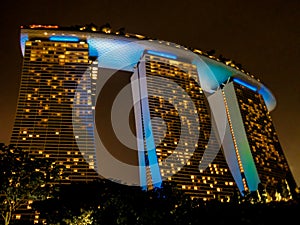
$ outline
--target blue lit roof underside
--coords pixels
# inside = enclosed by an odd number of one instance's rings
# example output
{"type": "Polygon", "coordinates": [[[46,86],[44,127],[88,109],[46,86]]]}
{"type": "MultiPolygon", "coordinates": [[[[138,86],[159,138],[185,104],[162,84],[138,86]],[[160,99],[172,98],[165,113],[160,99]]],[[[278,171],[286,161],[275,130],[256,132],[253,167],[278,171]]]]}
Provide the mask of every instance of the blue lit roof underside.
{"type": "Polygon", "coordinates": [[[37,38],[49,38],[52,36],[65,36],[77,38],[84,41],[86,40],[89,45],[89,51],[90,55],[97,58],[99,63],[99,67],[123,70],[128,71],[133,71],[143,54],[144,50],[150,50],[149,54],[157,55],[157,53],[161,51],[162,55],[170,55],[174,57],[174,60],[183,60],[196,65],[202,89],[208,92],[212,93],[219,88],[220,84],[224,83],[230,77],[236,77],[250,85],[256,87],[257,91],[262,95],[266,103],[268,110],[271,111],[276,107],[276,100],[274,96],[267,87],[256,80],[238,70],[210,58],[196,54],[189,50],[177,45],[176,46],[168,45],[159,41],[142,40],[120,36],[105,34],[93,33],[74,31],[67,31],[53,30],[45,31],[29,29],[22,29],[20,40],[20,43],[23,55],[24,55],[25,44],[28,39],[32,37],[37,38]]]}

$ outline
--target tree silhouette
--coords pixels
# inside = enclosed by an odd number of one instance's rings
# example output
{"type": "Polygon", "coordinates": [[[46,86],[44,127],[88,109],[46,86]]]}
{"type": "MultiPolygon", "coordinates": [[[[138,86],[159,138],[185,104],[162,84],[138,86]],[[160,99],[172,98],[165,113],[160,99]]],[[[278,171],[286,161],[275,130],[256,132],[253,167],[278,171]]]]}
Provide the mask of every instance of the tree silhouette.
{"type": "Polygon", "coordinates": [[[100,26],[99,29],[101,31],[105,33],[110,33],[112,29],[111,25],[108,23],[105,24],[100,26]]]}
{"type": "MultiPolygon", "coordinates": [[[[299,203],[295,202],[278,202],[270,204],[258,204],[257,197],[257,192],[245,192],[241,203],[238,198],[239,192],[236,193],[238,199],[228,202],[221,202],[217,200],[204,201],[200,198],[196,198],[192,199],[170,183],[164,184],[162,188],[156,188],[151,190],[145,191],[137,187],[123,185],[107,180],[99,180],[89,183],[73,183],[69,185],[62,185],[58,199],[54,198],[34,203],[38,207],[34,208],[40,212],[40,217],[46,220],[47,224],[57,224],[61,225],[76,224],[91,224],[96,225],[100,224],[121,225],[155,225],[210,224],[259,224],[263,225],[280,223],[281,224],[290,224],[283,221],[291,221],[298,218],[299,207],[299,203]]],[[[264,187],[259,184],[261,193],[264,193],[264,187]]]]}
{"type": "Polygon", "coordinates": [[[64,169],[49,159],[33,157],[32,155],[20,148],[16,148],[10,145],[8,146],[0,143],[0,207],[1,215],[5,225],[10,224],[14,213],[18,210],[23,208],[33,201],[40,199],[45,199],[51,196],[56,190],[54,186],[54,182],[57,182],[61,177],[64,169]]]}

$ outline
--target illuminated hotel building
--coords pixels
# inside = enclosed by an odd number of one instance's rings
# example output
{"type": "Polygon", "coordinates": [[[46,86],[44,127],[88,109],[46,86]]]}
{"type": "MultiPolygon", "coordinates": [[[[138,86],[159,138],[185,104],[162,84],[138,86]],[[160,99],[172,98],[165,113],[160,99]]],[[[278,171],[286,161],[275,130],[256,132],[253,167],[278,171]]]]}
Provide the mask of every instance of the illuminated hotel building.
{"type": "Polygon", "coordinates": [[[247,182],[245,187],[253,191],[256,190],[259,183],[263,184],[271,198],[275,199],[279,197],[288,198],[296,185],[286,160],[280,144],[269,112],[262,96],[256,87],[235,78],[221,90],[228,108],[228,117],[230,121],[233,116],[231,123],[231,132],[233,139],[237,139],[235,147],[241,161],[241,170],[243,170],[243,176],[247,182]]]}
{"type": "Polygon", "coordinates": [[[219,150],[218,140],[211,131],[211,120],[208,106],[206,98],[202,89],[199,85],[199,81],[197,69],[195,65],[182,61],[171,55],[158,55],[152,51],[147,51],[144,55],[132,77],[133,82],[139,79],[139,88],[133,90],[134,93],[142,93],[141,96],[147,96],[139,105],[135,105],[136,113],[135,118],[142,119],[145,123],[140,123],[136,121],[137,126],[136,130],[146,133],[147,117],[151,119],[152,132],[146,135],[144,146],[139,146],[145,151],[139,151],[139,155],[140,165],[147,161],[146,167],[141,167],[141,174],[145,174],[145,177],[141,176],[141,186],[146,186],[151,189],[154,186],[160,186],[160,181],[170,182],[176,185],[178,189],[182,190],[194,197],[201,197],[206,200],[213,199],[218,199],[224,202],[232,196],[236,187],[232,176],[227,165],[222,151],[216,151],[217,154],[212,157],[210,163],[204,168],[200,168],[200,162],[208,145],[208,139],[211,139],[211,144],[214,148],[219,150]],[[155,152],[150,148],[152,140],[155,144],[155,152]],[[154,163],[157,161],[158,165],[154,163]]]}
{"type": "Polygon", "coordinates": [[[92,84],[93,80],[97,79],[92,70],[95,63],[90,61],[88,50],[88,44],[84,42],[65,42],[61,39],[57,40],[55,37],[48,40],[34,39],[28,40],[25,45],[25,49],[23,61],[22,76],[18,102],[18,106],[11,140],[11,144],[26,149],[30,149],[30,153],[54,159],[66,167],[70,179],[75,180],[84,180],[96,177],[96,173],[94,172],[95,148],[93,137],[93,131],[92,96],[95,91],[92,84]],[[80,152],[77,146],[82,144],[76,141],[77,136],[73,133],[72,112],[74,105],[81,108],[74,113],[85,113],[83,120],[86,125],[83,129],[81,126],[74,129],[79,129],[84,137],[84,152],[80,152]],[[79,84],[86,87],[79,92],[76,92],[76,88],[79,84]]]}
{"type": "Polygon", "coordinates": [[[170,42],[152,40],[140,35],[111,33],[110,29],[79,27],[75,29],[33,25],[21,28],[21,44],[23,55],[23,64],[20,90],[15,122],[11,140],[11,144],[21,147],[40,157],[53,158],[66,167],[71,181],[90,181],[99,176],[130,185],[137,185],[147,189],[161,187],[164,182],[171,182],[189,195],[207,200],[216,199],[228,201],[238,189],[241,193],[257,191],[259,183],[263,185],[274,201],[279,196],[289,198],[290,195],[281,193],[284,188],[292,191],[296,187],[272,123],[270,112],[276,107],[276,100],[267,87],[229,61],[224,62],[199,50],[191,50],[170,42]]]}

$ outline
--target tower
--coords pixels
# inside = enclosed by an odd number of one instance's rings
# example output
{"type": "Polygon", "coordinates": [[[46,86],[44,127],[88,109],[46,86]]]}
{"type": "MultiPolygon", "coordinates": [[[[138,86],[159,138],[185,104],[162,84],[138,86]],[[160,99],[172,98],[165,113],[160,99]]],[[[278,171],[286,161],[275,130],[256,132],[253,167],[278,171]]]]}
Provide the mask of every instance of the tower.
{"type": "Polygon", "coordinates": [[[212,125],[213,125],[209,107],[205,94],[199,84],[198,72],[196,66],[179,58],[175,55],[152,50],[146,51],[139,63],[132,77],[132,82],[135,82],[133,93],[137,93],[135,97],[141,99],[140,103],[135,105],[135,114],[139,144],[139,158],[140,166],[141,186],[147,188],[158,187],[164,183],[171,183],[192,197],[197,197],[206,200],[217,199],[221,201],[227,201],[233,196],[234,192],[237,188],[224,157],[221,147],[218,141],[217,133],[213,132],[212,125]]]}
{"type": "Polygon", "coordinates": [[[26,42],[22,68],[22,75],[17,110],[10,144],[23,148],[38,157],[44,157],[53,159],[65,166],[70,180],[74,181],[91,180],[96,177],[95,168],[95,148],[93,138],[93,108],[94,104],[92,96],[95,91],[91,81],[96,79],[97,74],[93,73],[93,69],[96,65],[89,58],[88,45],[85,40],[70,36],[53,36],[47,39],[32,35],[26,42]],[[83,153],[79,151],[76,132],[75,131],[83,135],[85,140],[83,153]],[[77,120],[81,120],[87,125],[84,127],[76,127],[76,123],[72,123],[75,116],[77,120]],[[77,86],[81,86],[80,90],[77,86]]]}
{"type": "Polygon", "coordinates": [[[256,86],[250,82],[244,81],[239,78],[233,78],[223,89],[223,95],[228,108],[227,114],[231,128],[232,137],[236,143],[235,146],[236,151],[240,158],[246,184],[245,186],[249,188],[250,192],[258,189],[257,185],[262,185],[270,197],[274,200],[279,198],[290,199],[295,193],[296,184],[293,178],[283,151],[282,150],[271,116],[264,101],[261,90],[256,86]]]}

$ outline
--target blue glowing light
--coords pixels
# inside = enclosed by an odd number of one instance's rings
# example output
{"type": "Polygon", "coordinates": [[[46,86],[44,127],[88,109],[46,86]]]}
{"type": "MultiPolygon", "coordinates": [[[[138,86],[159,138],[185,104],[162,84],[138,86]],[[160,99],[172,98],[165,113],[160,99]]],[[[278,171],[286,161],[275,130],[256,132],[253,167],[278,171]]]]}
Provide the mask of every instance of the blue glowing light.
{"type": "Polygon", "coordinates": [[[20,39],[21,50],[24,57],[25,47],[25,43],[29,40],[28,35],[29,34],[23,33],[22,32],[20,39]]]}
{"type": "Polygon", "coordinates": [[[153,55],[167,58],[172,59],[177,59],[177,56],[169,53],[161,52],[150,50],[148,50],[147,53],[153,55]]]}
{"type": "Polygon", "coordinates": [[[51,41],[66,42],[79,42],[80,39],[78,37],[72,36],[52,36],[48,39],[51,41]]]}
{"type": "Polygon", "coordinates": [[[234,77],[233,81],[251,90],[256,92],[257,91],[257,87],[254,86],[242,80],[235,78],[234,77]]]}
{"type": "Polygon", "coordinates": [[[259,88],[258,93],[262,95],[267,107],[269,111],[272,111],[276,106],[276,100],[273,94],[263,85],[261,85],[260,90],[259,88]]]}
{"type": "Polygon", "coordinates": [[[150,170],[151,172],[151,176],[154,188],[155,187],[160,188],[162,183],[162,180],[158,163],[156,152],[156,148],[153,134],[152,130],[150,114],[148,98],[145,98],[141,100],[142,102],[142,113],[145,137],[146,146],[148,154],[147,155],[149,163],[150,170]]]}

